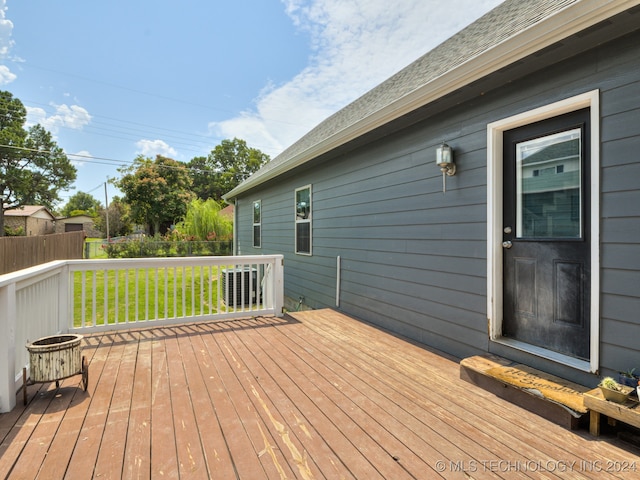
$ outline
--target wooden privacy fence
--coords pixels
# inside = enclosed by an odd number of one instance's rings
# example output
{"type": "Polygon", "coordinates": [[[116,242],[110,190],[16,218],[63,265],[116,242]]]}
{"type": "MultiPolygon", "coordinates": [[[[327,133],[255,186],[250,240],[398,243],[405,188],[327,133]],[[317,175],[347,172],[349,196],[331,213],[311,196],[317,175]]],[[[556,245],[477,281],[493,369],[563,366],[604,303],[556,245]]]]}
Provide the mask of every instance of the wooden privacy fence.
{"type": "Polygon", "coordinates": [[[42,264],[55,260],[79,259],[83,258],[84,231],[37,236],[0,237],[0,275],[42,264]]]}

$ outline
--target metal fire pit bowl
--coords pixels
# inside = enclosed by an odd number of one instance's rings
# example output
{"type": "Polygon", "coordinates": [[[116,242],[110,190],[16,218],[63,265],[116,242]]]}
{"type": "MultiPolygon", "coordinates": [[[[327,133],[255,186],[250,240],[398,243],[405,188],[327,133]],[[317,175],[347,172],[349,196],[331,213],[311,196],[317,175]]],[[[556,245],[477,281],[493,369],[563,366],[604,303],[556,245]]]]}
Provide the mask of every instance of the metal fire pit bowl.
{"type": "MultiPolygon", "coordinates": [[[[76,334],[61,334],[41,338],[26,345],[30,355],[30,384],[55,381],[58,389],[60,380],[79,374],[82,374],[82,386],[86,392],[88,385],[88,367],[85,357],[81,355],[81,343],[83,336],[76,334]]],[[[23,391],[25,405],[27,398],[26,387],[27,383],[26,367],[23,371],[23,391]]]]}

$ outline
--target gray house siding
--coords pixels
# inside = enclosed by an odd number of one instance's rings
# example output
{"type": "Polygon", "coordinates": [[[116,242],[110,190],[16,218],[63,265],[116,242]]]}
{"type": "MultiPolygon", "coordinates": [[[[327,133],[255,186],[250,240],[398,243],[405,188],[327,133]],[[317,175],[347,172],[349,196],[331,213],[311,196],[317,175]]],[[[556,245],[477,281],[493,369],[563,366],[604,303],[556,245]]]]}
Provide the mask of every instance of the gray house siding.
{"type": "MultiPolygon", "coordinates": [[[[601,129],[601,242],[601,331],[600,362],[603,373],[640,366],[640,212],[640,54],[640,31],[593,49],[504,84],[504,71],[466,88],[466,102],[446,108],[427,109],[367,136],[370,141],[322,158],[237,197],[238,254],[279,253],[285,254],[285,292],[295,303],[301,296],[310,308],[335,307],[336,295],[336,257],[341,257],[340,310],[460,357],[491,351],[539,366],[546,361],[489,342],[487,319],[487,123],[595,89],[600,89],[601,129]],[[312,184],[313,256],[294,255],[294,189],[312,184]],[[442,193],[442,177],[435,163],[435,149],[443,140],[453,147],[458,174],[447,178],[447,192],[442,193]],[[262,249],[252,249],[251,203],[259,199],[262,203],[262,249]]],[[[564,366],[545,365],[549,371],[585,382],[595,379],[564,366]]]]}

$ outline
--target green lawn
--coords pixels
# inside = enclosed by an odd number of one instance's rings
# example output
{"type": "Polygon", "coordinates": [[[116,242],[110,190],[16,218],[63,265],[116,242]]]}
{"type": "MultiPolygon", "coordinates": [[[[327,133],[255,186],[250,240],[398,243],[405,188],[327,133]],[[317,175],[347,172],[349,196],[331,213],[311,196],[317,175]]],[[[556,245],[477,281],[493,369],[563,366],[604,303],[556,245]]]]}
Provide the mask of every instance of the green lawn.
{"type": "Polygon", "coordinates": [[[93,324],[92,311],[95,300],[95,324],[100,325],[104,323],[105,311],[105,298],[110,299],[107,306],[108,323],[114,323],[117,315],[118,322],[152,319],[156,319],[156,310],[159,318],[189,316],[209,313],[209,283],[212,282],[211,303],[214,312],[217,305],[217,289],[218,267],[181,267],[175,268],[110,270],[106,271],[107,282],[105,291],[105,271],[86,272],[83,279],[83,272],[74,272],[74,325],[80,327],[82,320],[82,285],[84,280],[85,288],[85,324],[93,324]],[[201,285],[203,285],[204,297],[201,301],[201,285]],[[174,297],[174,284],[178,286],[174,297]],[[182,285],[185,285],[184,299],[182,285]],[[95,280],[95,299],[93,293],[95,280]],[[166,300],[164,291],[168,292],[166,300]]]}

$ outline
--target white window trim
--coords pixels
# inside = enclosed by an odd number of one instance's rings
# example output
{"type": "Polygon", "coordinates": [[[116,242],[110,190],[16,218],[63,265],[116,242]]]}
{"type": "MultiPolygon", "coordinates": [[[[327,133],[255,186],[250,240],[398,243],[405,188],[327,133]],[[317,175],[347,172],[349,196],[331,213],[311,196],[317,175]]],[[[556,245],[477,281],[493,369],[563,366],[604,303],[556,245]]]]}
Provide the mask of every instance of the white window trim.
{"type": "Polygon", "coordinates": [[[487,310],[490,339],[495,342],[587,372],[597,373],[599,368],[600,326],[600,183],[600,123],[599,90],[596,89],[561,101],[525,112],[491,123],[487,127],[487,310]],[[502,241],[503,235],[503,171],[502,167],[503,147],[503,132],[515,128],[578,110],[584,108],[590,108],[590,163],[591,182],[590,186],[591,264],[590,319],[590,360],[585,361],[522,342],[502,337],[503,301],[503,267],[502,263],[503,253],[502,241]]]}
{"type": "Polygon", "coordinates": [[[313,246],[313,226],[312,222],[313,216],[313,199],[312,186],[313,185],[309,184],[295,189],[294,196],[294,220],[295,224],[294,231],[294,248],[295,254],[300,255],[312,256],[313,246]],[[297,220],[297,210],[296,206],[297,196],[297,191],[309,189],[310,213],[310,218],[305,220],[297,220]],[[297,223],[309,223],[309,252],[298,252],[297,249],[298,242],[297,241],[297,223]]]}
{"type": "Polygon", "coordinates": [[[261,200],[254,200],[251,205],[252,205],[252,248],[262,248],[262,220],[262,211],[261,200]],[[255,226],[260,226],[260,246],[255,247],[255,226]],[[260,221],[257,223],[255,223],[254,215],[255,211],[255,205],[256,203],[260,204],[260,221]]]}

